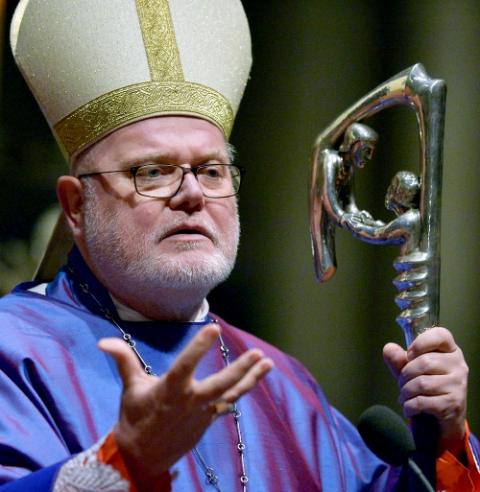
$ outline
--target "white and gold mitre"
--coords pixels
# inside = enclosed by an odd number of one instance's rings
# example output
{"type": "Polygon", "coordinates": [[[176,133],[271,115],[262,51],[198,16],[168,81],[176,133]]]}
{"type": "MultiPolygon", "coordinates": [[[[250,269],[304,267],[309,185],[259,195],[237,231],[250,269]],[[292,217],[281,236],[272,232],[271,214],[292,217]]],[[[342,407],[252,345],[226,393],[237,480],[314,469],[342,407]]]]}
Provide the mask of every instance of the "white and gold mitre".
{"type": "Polygon", "coordinates": [[[69,161],[81,151],[107,134],[132,122],[158,115],[189,115],[206,119],[219,127],[228,141],[236,113],[248,78],[251,64],[251,43],[247,20],[240,0],[21,0],[14,15],[11,28],[11,45],[15,59],[43,112],[59,144],[69,161]]]}

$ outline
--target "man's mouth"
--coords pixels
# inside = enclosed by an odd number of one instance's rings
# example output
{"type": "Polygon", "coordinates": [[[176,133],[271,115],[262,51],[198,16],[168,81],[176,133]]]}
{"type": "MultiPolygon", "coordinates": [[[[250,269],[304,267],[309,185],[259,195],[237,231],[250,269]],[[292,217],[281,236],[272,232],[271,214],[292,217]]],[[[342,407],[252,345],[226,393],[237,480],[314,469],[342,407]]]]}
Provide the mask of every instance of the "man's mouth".
{"type": "Polygon", "coordinates": [[[199,231],[194,229],[181,229],[177,231],[171,234],[199,234],[199,231]]]}
{"type": "Polygon", "coordinates": [[[206,237],[204,233],[203,235],[200,231],[193,229],[183,229],[173,232],[166,237],[181,236],[199,236],[206,237]]]}
{"type": "Polygon", "coordinates": [[[212,234],[206,228],[199,226],[179,226],[168,231],[162,238],[163,239],[173,238],[176,239],[192,240],[199,239],[209,239],[213,241],[212,234]]]}

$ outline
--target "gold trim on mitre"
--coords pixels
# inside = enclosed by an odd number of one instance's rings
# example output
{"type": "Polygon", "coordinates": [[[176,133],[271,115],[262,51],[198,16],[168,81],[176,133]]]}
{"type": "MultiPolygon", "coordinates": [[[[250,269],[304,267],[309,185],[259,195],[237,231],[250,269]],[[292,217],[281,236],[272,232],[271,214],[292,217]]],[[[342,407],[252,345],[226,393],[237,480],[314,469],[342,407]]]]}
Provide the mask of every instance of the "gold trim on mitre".
{"type": "Polygon", "coordinates": [[[71,157],[109,133],[127,124],[148,117],[170,114],[182,114],[206,118],[221,129],[228,141],[232,128],[234,119],[233,109],[226,98],[213,89],[199,84],[183,81],[148,81],[118,89],[97,98],[84,105],[61,120],[53,127],[58,139],[67,155],[71,157]]]}
{"type": "Polygon", "coordinates": [[[183,72],[176,40],[174,28],[168,2],[167,0],[136,0],[136,5],[152,80],[157,81],[163,80],[174,81],[184,80],[183,72]]]}

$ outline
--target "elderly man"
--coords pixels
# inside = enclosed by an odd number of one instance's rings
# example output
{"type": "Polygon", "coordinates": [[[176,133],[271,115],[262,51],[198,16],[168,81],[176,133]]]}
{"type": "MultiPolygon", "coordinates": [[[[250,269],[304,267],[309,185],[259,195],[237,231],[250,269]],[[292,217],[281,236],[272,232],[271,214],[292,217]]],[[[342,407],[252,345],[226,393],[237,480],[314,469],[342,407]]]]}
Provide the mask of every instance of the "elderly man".
{"type": "MultiPolygon", "coordinates": [[[[169,1],[89,0],[23,0],[12,23],[12,47],[17,60],[71,164],[71,174],[58,179],[58,196],[75,245],[65,266],[47,283],[24,283],[0,301],[2,334],[0,346],[0,478],[6,490],[130,491],[323,491],[395,490],[401,471],[377,459],[365,446],[354,428],[328,402],[308,372],[295,360],[262,341],[227,324],[208,312],[207,293],[229,275],[235,261],[239,231],[236,199],[242,172],[232,161],[227,139],[250,67],[249,34],[243,10],[238,0],[169,1]]],[[[402,403],[407,417],[423,411],[437,416],[440,426],[438,469],[440,486],[447,490],[473,490],[478,476],[475,460],[480,448],[465,423],[467,370],[462,353],[447,330],[438,327],[417,338],[407,352],[394,344],[387,345],[383,354],[400,386],[402,403]]]]}

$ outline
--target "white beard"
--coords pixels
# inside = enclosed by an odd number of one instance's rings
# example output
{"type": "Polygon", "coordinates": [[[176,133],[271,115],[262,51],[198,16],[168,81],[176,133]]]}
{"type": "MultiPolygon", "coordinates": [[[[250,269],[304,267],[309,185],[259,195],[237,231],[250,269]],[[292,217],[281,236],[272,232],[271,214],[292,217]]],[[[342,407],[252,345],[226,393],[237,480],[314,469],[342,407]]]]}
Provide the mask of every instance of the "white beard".
{"type": "MultiPolygon", "coordinates": [[[[84,215],[85,225],[85,243],[90,260],[104,279],[109,278],[112,283],[122,282],[130,290],[141,296],[144,290],[151,292],[164,289],[196,291],[203,296],[228,277],[233,269],[238,247],[240,230],[238,214],[226,233],[222,234],[210,223],[201,220],[201,224],[209,233],[215,248],[211,253],[199,252],[195,255],[195,250],[198,246],[196,242],[180,243],[176,248],[178,253],[154,253],[155,245],[175,224],[170,223],[153,232],[139,233],[122,225],[117,212],[108,211],[101,212],[96,200],[95,193],[87,184],[85,191],[84,215]]],[[[179,224],[186,216],[178,219],[179,224]]]]}

